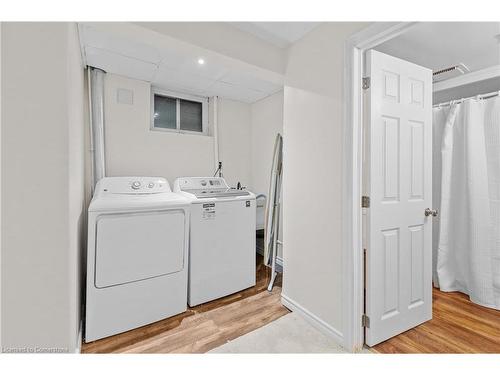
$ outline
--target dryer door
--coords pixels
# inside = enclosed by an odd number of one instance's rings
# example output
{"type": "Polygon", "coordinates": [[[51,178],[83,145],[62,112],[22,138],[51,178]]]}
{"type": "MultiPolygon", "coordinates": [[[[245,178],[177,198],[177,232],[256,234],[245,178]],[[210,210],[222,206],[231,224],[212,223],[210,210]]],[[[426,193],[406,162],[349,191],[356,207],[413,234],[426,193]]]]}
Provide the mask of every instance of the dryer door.
{"type": "Polygon", "coordinates": [[[181,210],[140,213],[106,214],[99,217],[96,224],[95,285],[98,289],[123,284],[178,272],[184,268],[185,230],[185,213],[181,210]]]}

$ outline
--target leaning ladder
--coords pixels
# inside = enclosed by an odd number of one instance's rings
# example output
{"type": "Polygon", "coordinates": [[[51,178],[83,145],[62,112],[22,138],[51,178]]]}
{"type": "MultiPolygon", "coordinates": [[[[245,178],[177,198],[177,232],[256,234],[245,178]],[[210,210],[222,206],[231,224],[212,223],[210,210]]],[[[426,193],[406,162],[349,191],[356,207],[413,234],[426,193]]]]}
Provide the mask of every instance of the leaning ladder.
{"type": "MultiPolygon", "coordinates": [[[[268,211],[272,206],[271,225],[266,225],[266,229],[270,232],[265,236],[266,240],[265,247],[268,247],[267,256],[271,256],[271,279],[268,288],[268,292],[272,291],[277,274],[276,267],[277,254],[278,246],[282,246],[282,242],[278,239],[280,226],[281,214],[280,215],[281,201],[282,167],[282,136],[278,133],[276,138],[275,147],[275,151],[273,157],[273,169],[271,173],[270,190],[268,206],[268,211]]],[[[265,261],[268,265],[268,260],[266,257],[265,261]]]]}

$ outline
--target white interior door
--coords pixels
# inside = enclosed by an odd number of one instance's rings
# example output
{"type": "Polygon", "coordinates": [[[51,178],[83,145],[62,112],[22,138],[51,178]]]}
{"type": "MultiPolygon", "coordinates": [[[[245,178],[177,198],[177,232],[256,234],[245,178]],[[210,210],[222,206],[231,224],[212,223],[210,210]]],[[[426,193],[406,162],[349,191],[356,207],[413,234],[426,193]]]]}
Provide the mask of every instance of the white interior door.
{"type": "Polygon", "coordinates": [[[369,88],[365,91],[366,115],[365,193],[371,200],[365,216],[366,234],[365,240],[366,256],[366,344],[372,346],[422,323],[432,318],[432,216],[425,216],[425,210],[432,206],[432,70],[370,49],[366,56],[366,76],[370,77],[369,88]]]}

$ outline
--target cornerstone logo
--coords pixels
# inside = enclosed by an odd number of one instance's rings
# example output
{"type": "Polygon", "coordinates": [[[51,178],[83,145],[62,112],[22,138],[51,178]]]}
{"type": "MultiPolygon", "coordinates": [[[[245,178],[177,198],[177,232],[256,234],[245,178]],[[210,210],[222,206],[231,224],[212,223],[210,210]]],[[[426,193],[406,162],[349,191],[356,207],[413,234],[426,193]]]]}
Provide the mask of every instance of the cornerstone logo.
{"type": "Polygon", "coordinates": [[[29,354],[36,353],[67,353],[69,352],[67,348],[58,348],[36,347],[18,347],[14,348],[8,347],[2,347],[1,350],[2,353],[12,353],[10,354],[19,353],[25,353],[29,354]]]}

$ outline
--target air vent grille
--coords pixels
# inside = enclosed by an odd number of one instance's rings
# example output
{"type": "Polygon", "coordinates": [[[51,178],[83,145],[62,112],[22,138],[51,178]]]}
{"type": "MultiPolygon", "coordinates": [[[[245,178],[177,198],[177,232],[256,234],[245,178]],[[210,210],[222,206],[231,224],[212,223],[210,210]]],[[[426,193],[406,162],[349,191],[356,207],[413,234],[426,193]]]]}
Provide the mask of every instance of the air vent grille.
{"type": "Polygon", "coordinates": [[[449,67],[435,71],[433,71],[433,81],[436,82],[444,80],[451,78],[468,73],[470,70],[465,64],[461,63],[460,64],[449,67]]]}

